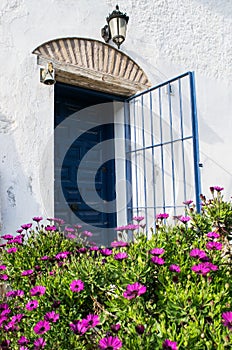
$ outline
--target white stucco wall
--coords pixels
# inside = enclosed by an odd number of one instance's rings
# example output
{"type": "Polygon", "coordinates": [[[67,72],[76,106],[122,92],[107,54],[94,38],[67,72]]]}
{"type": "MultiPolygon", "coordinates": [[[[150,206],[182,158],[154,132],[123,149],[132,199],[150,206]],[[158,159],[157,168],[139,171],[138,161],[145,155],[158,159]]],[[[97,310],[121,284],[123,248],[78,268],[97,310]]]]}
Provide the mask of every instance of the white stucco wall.
{"type": "MultiPolygon", "coordinates": [[[[53,215],[53,151],[51,146],[46,160],[43,155],[43,149],[52,138],[53,128],[53,88],[39,83],[39,69],[36,62],[36,57],[30,53],[42,43],[55,38],[72,36],[85,37],[101,40],[100,30],[105,24],[105,17],[115,8],[115,1],[111,0],[1,0],[0,5],[0,180],[0,206],[4,232],[14,232],[20,224],[27,222],[35,215],[53,215]],[[40,191],[42,182],[44,191],[40,191]]],[[[232,2],[228,0],[129,0],[118,2],[120,9],[130,16],[127,39],[121,49],[140,64],[154,85],[186,71],[193,70],[196,74],[197,102],[199,126],[201,161],[203,163],[202,176],[203,193],[209,194],[208,187],[212,185],[221,185],[225,187],[230,198],[232,190],[232,163],[229,158],[232,148],[231,132],[232,128],[232,53],[231,49],[232,35],[232,2]]]]}

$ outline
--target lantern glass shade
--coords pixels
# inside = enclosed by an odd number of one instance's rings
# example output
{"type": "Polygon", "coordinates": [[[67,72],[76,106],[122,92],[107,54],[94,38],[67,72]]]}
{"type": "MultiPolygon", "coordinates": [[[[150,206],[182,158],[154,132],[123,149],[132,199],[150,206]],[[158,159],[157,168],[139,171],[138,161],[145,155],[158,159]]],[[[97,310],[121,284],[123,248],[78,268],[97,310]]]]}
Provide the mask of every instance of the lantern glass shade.
{"type": "Polygon", "coordinates": [[[118,17],[114,17],[109,21],[109,25],[110,29],[111,37],[114,43],[119,47],[124,41],[126,36],[127,22],[124,18],[118,17]]]}

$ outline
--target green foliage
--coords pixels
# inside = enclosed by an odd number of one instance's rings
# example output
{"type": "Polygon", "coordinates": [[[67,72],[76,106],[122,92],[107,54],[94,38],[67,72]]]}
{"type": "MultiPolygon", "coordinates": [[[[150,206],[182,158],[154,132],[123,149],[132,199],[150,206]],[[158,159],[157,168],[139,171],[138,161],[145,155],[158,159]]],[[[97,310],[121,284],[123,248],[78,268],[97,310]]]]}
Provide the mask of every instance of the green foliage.
{"type": "Polygon", "coordinates": [[[88,248],[80,250],[83,245],[81,239],[70,239],[62,230],[46,231],[42,225],[25,236],[23,244],[10,244],[1,250],[1,264],[7,267],[0,273],[8,275],[8,290],[24,290],[24,296],[16,297],[2,296],[0,303],[8,303],[11,313],[7,316],[7,320],[1,323],[0,315],[0,340],[10,340],[10,349],[19,349],[18,340],[22,335],[30,339],[27,349],[34,349],[33,342],[41,336],[46,340],[45,349],[55,350],[82,349],[99,349],[98,345],[100,340],[109,334],[120,339],[122,343],[122,349],[132,350],[139,349],[147,350],[154,349],[161,349],[165,338],[177,342],[179,349],[200,349],[217,350],[231,349],[232,343],[231,331],[223,324],[222,313],[232,310],[231,265],[231,252],[228,240],[232,222],[232,212],[231,203],[224,203],[221,192],[210,201],[204,199],[202,215],[197,214],[190,205],[186,211],[191,218],[186,224],[178,220],[175,226],[169,227],[162,219],[157,220],[156,231],[148,241],[144,234],[134,231],[134,242],[124,247],[112,247],[112,255],[104,256],[102,250],[95,251],[88,248]],[[205,251],[211,263],[218,267],[216,271],[211,270],[204,274],[193,272],[192,267],[200,263],[199,259],[189,256],[194,247],[205,251]],[[82,320],[90,314],[99,316],[100,322],[95,326],[90,328],[82,335],[73,333],[69,325],[76,320],[82,320]],[[37,322],[44,319],[44,315],[53,310],[59,314],[59,321],[50,323],[51,329],[42,335],[37,335],[33,329],[37,322]],[[129,299],[124,296],[127,286],[137,282],[146,288],[146,292],[129,299]],[[25,314],[16,330],[6,331],[6,327],[14,314],[25,314]],[[155,248],[163,248],[165,253],[158,255],[166,261],[161,264],[151,262],[152,255],[150,251],[155,248]],[[73,292],[69,285],[76,280],[84,281],[84,289],[79,292],[73,292]],[[38,296],[30,296],[30,290],[35,286],[46,286],[45,294],[38,296]],[[206,245],[208,241],[221,242],[224,248],[217,250],[206,249],[206,245]],[[30,300],[38,300],[39,304],[37,308],[31,311],[24,308],[30,300]],[[209,231],[219,232],[221,236],[217,239],[206,237],[209,231]],[[115,254],[127,252],[127,259],[115,260],[115,254]],[[181,272],[172,272],[169,267],[174,264],[179,266],[181,272]],[[21,276],[22,272],[31,268],[34,272],[27,276],[21,276]],[[19,249],[14,253],[8,253],[7,249],[14,246],[19,249]],[[120,324],[120,329],[115,332],[111,329],[114,324],[120,324]],[[57,258],[56,255],[62,252],[68,252],[64,258],[57,258]],[[144,325],[144,332],[138,332],[137,326],[144,325]],[[48,260],[40,260],[45,256],[49,256],[48,260]]]}

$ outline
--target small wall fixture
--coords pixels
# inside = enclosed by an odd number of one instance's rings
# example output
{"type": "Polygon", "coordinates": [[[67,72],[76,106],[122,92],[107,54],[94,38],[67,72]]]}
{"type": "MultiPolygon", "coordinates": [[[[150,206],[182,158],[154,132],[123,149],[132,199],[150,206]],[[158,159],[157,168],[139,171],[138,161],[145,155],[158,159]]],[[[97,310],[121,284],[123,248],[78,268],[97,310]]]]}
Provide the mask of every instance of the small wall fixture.
{"type": "Polygon", "coordinates": [[[119,11],[119,7],[120,6],[116,5],[116,10],[113,11],[106,19],[106,20],[108,24],[104,26],[101,30],[101,34],[104,40],[108,43],[110,39],[117,45],[117,46],[119,50],[120,46],[124,41],[126,37],[127,24],[129,20],[129,17],[125,14],[119,11]]]}
{"type": "Polygon", "coordinates": [[[40,82],[45,84],[47,85],[51,85],[55,84],[55,71],[53,67],[53,65],[50,61],[50,63],[48,63],[47,68],[40,68],[40,82]]]}

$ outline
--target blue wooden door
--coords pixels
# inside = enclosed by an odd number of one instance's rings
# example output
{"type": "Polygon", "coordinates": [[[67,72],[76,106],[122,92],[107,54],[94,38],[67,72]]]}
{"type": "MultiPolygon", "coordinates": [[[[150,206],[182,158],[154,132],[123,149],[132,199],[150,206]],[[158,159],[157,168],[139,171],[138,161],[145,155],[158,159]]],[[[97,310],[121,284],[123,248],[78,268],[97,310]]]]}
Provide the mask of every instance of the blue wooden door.
{"type": "MultiPolygon", "coordinates": [[[[83,193],[90,191],[96,192],[101,202],[110,202],[115,200],[115,168],[113,142],[111,142],[111,159],[101,162],[102,157],[101,150],[94,150],[96,146],[108,140],[114,140],[114,130],[113,117],[108,123],[94,126],[82,133],[67,147],[69,131],[67,129],[65,139],[55,135],[54,145],[55,171],[55,182],[54,186],[55,200],[55,216],[64,219],[67,224],[81,224],[84,230],[91,230],[94,234],[94,242],[108,244],[115,236],[114,229],[116,225],[116,208],[108,212],[99,207],[99,210],[84,199],[83,193]],[[86,165],[79,177],[79,187],[77,183],[77,173],[81,163],[87,153],[92,150],[93,156],[85,163],[86,165]],[[101,229],[109,229],[109,233],[108,237],[101,238],[101,229]],[[65,155],[61,155],[64,148],[67,149],[65,155]],[[94,186],[93,185],[93,171],[95,171],[94,186]],[[96,172],[96,164],[101,164],[98,166],[96,172]]],[[[55,130],[62,128],[65,120],[75,113],[82,110],[87,107],[119,99],[113,96],[93,91],[70,86],[58,82],[55,86],[55,130]]]]}

